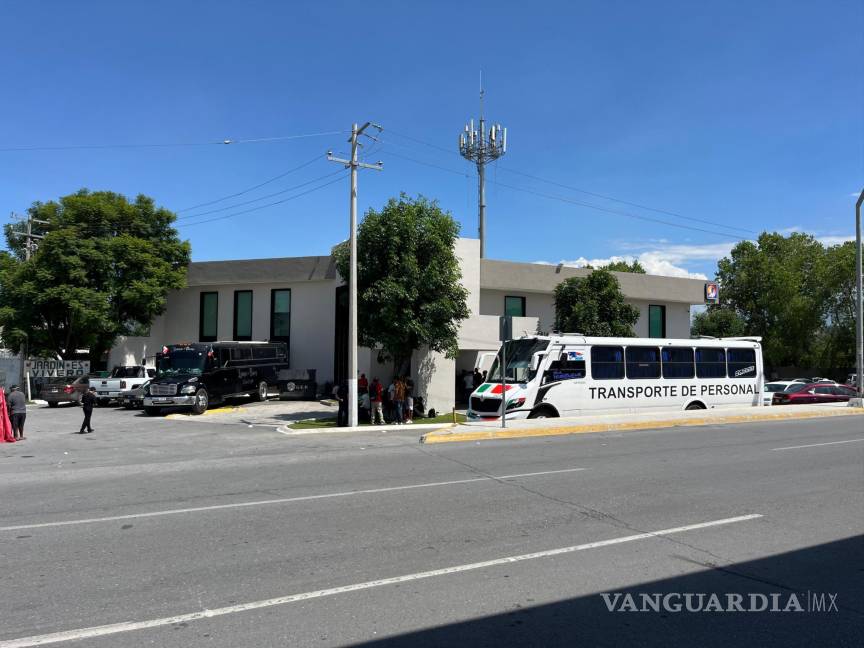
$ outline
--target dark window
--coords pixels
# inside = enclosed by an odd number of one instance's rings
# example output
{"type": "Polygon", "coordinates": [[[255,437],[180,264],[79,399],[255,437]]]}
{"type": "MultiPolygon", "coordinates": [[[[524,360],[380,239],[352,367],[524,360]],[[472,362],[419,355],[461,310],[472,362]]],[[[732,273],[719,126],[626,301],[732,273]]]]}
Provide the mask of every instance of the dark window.
{"type": "Polygon", "coordinates": [[[591,348],[591,361],[592,377],[596,380],[623,379],[625,374],[624,365],[624,352],[622,347],[596,346],[591,348]]]}
{"type": "Polygon", "coordinates": [[[231,349],[231,359],[235,361],[240,360],[249,360],[252,356],[250,347],[236,347],[231,349]]]}
{"type": "Polygon", "coordinates": [[[526,298],[518,296],[505,296],[505,316],[525,317],[526,309],[526,298]]]}
{"type": "Polygon", "coordinates": [[[291,289],[275,289],[271,291],[271,306],[270,339],[272,340],[288,342],[290,337],[291,289]]]}
{"type": "Polygon", "coordinates": [[[275,349],[273,346],[265,345],[257,346],[252,348],[252,357],[256,359],[275,359],[275,349]]]}
{"type": "Polygon", "coordinates": [[[660,355],[659,347],[628,347],[626,350],[626,374],[628,379],[654,379],[659,378],[661,374],[660,355]]]}
{"type": "Polygon", "coordinates": [[[696,363],[696,373],[698,378],[722,378],[726,377],[726,369],[725,350],[716,348],[697,348],[695,353],[696,363]]]}
{"type": "Polygon", "coordinates": [[[694,352],[692,348],[682,347],[668,347],[662,349],[663,373],[663,377],[669,379],[685,379],[693,378],[695,374],[694,361],[694,352]]]}
{"type": "Polygon", "coordinates": [[[730,378],[750,378],[756,376],[756,357],[754,349],[728,349],[728,374],[730,378]]]}
{"type": "Polygon", "coordinates": [[[252,340],[252,318],[253,292],[250,290],[234,291],[234,340],[252,340]]]}
{"type": "Polygon", "coordinates": [[[834,386],[834,391],[835,395],[842,396],[855,396],[857,392],[853,389],[848,387],[842,386],[834,386]]]}
{"type": "Polygon", "coordinates": [[[543,384],[565,380],[580,379],[585,378],[586,374],[586,365],[583,352],[571,351],[569,352],[565,351],[560,354],[559,359],[550,363],[549,367],[544,375],[543,384]]]}
{"type": "Polygon", "coordinates": [[[218,292],[201,292],[200,297],[199,320],[199,341],[204,342],[210,342],[217,340],[218,324],[218,292]]]}
{"type": "Polygon", "coordinates": [[[815,393],[819,394],[832,395],[836,393],[833,388],[829,386],[821,386],[815,388],[815,393]]]}
{"type": "Polygon", "coordinates": [[[648,317],[649,319],[649,338],[666,338],[666,307],[663,305],[649,305],[648,317]]]}

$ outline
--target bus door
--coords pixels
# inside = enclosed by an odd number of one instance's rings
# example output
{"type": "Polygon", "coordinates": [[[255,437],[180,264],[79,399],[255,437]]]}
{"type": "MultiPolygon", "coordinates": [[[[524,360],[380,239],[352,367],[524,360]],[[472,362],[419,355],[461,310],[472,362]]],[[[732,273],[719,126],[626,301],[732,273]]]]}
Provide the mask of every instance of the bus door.
{"type": "Polygon", "coordinates": [[[224,347],[214,349],[213,363],[213,367],[210,373],[209,386],[212,397],[220,398],[226,396],[236,393],[237,389],[236,381],[237,371],[230,363],[231,357],[231,349],[224,347]]]}
{"type": "Polygon", "coordinates": [[[569,416],[577,414],[584,408],[584,404],[587,398],[586,361],[588,354],[588,346],[567,345],[553,347],[549,353],[549,359],[542,379],[541,388],[544,401],[553,405],[561,416],[569,416]]]}

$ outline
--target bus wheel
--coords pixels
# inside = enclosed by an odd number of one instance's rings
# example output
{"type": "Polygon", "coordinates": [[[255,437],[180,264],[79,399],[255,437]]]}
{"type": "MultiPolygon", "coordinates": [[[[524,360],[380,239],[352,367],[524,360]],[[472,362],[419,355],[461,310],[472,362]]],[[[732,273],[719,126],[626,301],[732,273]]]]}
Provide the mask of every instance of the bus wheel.
{"type": "Polygon", "coordinates": [[[264,381],[261,381],[258,386],[257,390],[254,396],[254,400],[260,402],[266,401],[268,396],[269,390],[268,384],[264,381]]]}
{"type": "Polygon", "coordinates": [[[199,389],[195,395],[195,399],[193,405],[192,412],[197,415],[203,414],[207,410],[209,402],[207,391],[204,389],[199,389]]]}
{"type": "Polygon", "coordinates": [[[559,415],[550,407],[539,407],[531,412],[528,417],[530,419],[536,419],[555,418],[559,415]]]}
{"type": "Polygon", "coordinates": [[[688,404],[685,409],[688,410],[702,410],[706,409],[705,405],[699,401],[695,401],[688,404]]]}
{"type": "Polygon", "coordinates": [[[144,410],[146,415],[149,416],[156,416],[160,414],[161,413],[161,409],[157,407],[145,407],[144,410]]]}

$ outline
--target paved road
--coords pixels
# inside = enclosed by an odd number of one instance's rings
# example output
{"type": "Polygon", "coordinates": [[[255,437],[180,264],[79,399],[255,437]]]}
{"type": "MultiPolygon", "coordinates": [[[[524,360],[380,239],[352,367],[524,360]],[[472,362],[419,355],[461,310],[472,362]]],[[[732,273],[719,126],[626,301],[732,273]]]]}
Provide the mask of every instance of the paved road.
{"type": "Polygon", "coordinates": [[[864,432],[857,418],[673,429],[433,446],[419,446],[416,433],[405,427],[385,434],[286,436],[271,428],[153,419],[122,411],[96,410],[94,435],[75,436],[80,409],[30,410],[26,442],[0,446],[0,538],[3,560],[0,570],[0,647],[40,645],[111,647],[401,646],[863,645],[864,635],[864,432]],[[725,607],[727,593],[792,609],[791,598],[813,607],[807,590],[837,604],[832,612],[675,612],[676,594],[691,593],[691,605],[705,608],[714,592],[725,607]],[[672,593],[661,612],[609,612],[601,592],[641,605],[672,593]]]}

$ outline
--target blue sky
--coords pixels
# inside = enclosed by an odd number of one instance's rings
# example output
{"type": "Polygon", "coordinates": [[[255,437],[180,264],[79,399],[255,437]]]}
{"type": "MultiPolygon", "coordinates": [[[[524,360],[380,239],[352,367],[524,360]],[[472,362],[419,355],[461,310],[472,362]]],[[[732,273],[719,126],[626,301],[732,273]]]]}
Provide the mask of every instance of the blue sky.
{"type": "Polygon", "coordinates": [[[812,2],[487,2],[162,2],[4,2],[0,8],[4,37],[0,41],[0,148],[189,143],[202,145],[52,150],[0,150],[0,210],[22,212],[35,200],[49,200],[84,187],[147,195],[181,215],[180,234],[191,241],[195,260],[324,254],[347,234],[348,182],[323,154],[348,152],[345,133],[259,142],[241,140],[345,131],[353,121],[373,120],[386,128],[368,158],[385,162],[385,171],[360,173],[360,210],[378,206],[401,191],[435,198],[460,221],[465,236],[477,236],[475,171],[456,153],[457,136],[468,118],[478,116],[478,70],[484,69],[487,117],[508,127],[508,154],[487,170],[488,257],[516,260],[581,262],[623,256],[640,257],[653,273],[713,275],[716,259],[751,230],[810,231],[831,243],[854,234],[854,195],[864,186],[864,4],[861,0],[812,2]],[[650,211],[529,178],[513,171],[709,223],[650,211]],[[242,191],[309,162],[306,166],[256,190],[195,210],[180,210],[242,191]],[[284,199],[288,202],[197,226],[192,224],[284,199]],[[684,229],[612,212],[620,212],[706,230],[684,229]],[[203,144],[228,138],[242,141],[231,145],[203,144]],[[278,191],[279,195],[229,208],[278,191]]]}

